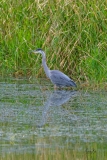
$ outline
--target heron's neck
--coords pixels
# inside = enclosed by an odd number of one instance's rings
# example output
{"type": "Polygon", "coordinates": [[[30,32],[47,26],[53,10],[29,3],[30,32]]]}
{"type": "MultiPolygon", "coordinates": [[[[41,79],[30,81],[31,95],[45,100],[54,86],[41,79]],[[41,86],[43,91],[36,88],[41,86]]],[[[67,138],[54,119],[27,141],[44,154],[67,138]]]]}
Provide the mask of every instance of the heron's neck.
{"type": "Polygon", "coordinates": [[[42,54],[42,64],[44,68],[44,70],[46,74],[46,75],[49,79],[50,73],[50,71],[46,63],[46,58],[45,54],[42,54]]]}

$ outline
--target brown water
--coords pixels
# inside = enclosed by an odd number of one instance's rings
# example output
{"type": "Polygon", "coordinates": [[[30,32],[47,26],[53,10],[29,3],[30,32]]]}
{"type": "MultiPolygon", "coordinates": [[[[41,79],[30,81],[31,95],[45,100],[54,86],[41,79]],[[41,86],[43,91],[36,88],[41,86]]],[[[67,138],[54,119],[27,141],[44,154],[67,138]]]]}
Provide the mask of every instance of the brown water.
{"type": "Polygon", "coordinates": [[[0,82],[0,159],[65,159],[102,159],[100,158],[107,159],[107,91],[100,91],[80,90],[76,91],[64,90],[54,90],[52,85],[49,81],[42,79],[38,81],[37,80],[17,79],[1,79],[0,82]]]}

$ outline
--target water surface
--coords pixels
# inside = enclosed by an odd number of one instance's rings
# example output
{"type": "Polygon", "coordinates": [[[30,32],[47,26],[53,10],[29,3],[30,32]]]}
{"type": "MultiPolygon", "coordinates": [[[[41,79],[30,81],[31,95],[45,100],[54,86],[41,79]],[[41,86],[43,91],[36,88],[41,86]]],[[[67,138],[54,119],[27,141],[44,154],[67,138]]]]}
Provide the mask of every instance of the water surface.
{"type": "Polygon", "coordinates": [[[106,147],[107,141],[107,92],[103,90],[92,91],[88,89],[82,90],[54,90],[52,84],[48,81],[43,79],[39,80],[15,79],[1,79],[0,82],[0,147],[0,157],[4,159],[12,159],[13,156],[15,160],[16,159],[35,159],[47,159],[57,155],[56,159],[76,159],[80,157],[83,159],[100,159],[102,156],[105,160],[107,157],[107,145],[106,147]],[[42,158],[38,157],[41,155],[44,157],[42,158]]]}

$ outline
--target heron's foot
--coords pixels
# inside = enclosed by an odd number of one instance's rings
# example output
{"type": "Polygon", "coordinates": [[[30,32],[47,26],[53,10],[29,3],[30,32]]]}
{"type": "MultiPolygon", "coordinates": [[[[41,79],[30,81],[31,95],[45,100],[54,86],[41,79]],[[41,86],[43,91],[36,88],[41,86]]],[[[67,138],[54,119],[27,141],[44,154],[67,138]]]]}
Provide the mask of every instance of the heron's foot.
{"type": "Polygon", "coordinates": [[[54,89],[57,90],[63,89],[62,88],[56,85],[54,85],[54,89]]]}

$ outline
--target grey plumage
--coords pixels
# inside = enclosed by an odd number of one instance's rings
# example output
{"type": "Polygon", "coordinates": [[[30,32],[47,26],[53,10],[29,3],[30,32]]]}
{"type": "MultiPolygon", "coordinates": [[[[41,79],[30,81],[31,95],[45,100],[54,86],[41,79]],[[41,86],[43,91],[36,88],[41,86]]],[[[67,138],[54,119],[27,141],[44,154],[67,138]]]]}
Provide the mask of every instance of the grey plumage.
{"type": "Polygon", "coordinates": [[[60,71],[56,70],[51,70],[50,78],[53,84],[55,84],[55,85],[60,87],[63,86],[69,87],[70,86],[76,87],[76,85],[73,80],[72,80],[66,75],[60,71]]]}

